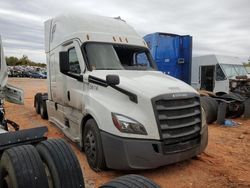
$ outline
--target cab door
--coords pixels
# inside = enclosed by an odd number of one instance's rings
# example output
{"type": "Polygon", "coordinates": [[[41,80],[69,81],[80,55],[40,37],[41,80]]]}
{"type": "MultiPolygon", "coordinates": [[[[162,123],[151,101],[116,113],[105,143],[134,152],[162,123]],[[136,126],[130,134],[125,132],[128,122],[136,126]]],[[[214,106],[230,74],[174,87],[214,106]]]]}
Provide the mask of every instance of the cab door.
{"type": "Polygon", "coordinates": [[[73,40],[70,44],[65,47],[64,51],[68,52],[67,53],[68,61],[67,60],[68,65],[68,69],[69,69],[63,80],[63,91],[64,95],[63,96],[64,100],[64,104],[66,104],[66,106],[72,107],[72,108],[80,111],[82,110],[83,102],[83,83],[80,79],[85,69],[85,65],[81,51],[79,42],[77,40],[73,40]]]}
{"type": "Polygon", "coordinates": [[[209,66],[201,66],[200,69],[200,79],[201,84],[200,89],[210,91],[212,92],[214,88],[215,70],[215,66],[211,65],[207,65],[209,66]]]}
{"type": "Polygon", "coordinates": [[[216,66],[216,71],[215,84],[213,92],[216,93],[222,92],[223,93],[229,93],[229,81],[227,77],[225,75],[220,65],[218,63],[216,66]]]}

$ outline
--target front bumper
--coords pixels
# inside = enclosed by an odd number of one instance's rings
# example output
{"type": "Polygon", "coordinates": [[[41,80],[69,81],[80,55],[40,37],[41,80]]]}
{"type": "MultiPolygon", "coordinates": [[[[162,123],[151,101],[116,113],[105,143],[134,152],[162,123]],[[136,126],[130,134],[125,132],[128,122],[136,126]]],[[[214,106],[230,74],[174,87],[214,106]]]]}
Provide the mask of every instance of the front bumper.
{"type": "Polygon", "coordinates": [[[136,139],[124,138],[118,137],[102,131],[101,133],[102,141],[106,163],[107,167],[114,169],[120,170],[143,169],[150,169],[174,163],[191,158],[199,154],[204,151],[207,145],[208,139],[208,129],[206,125],[202,131],[199,144],[192,147],[183,151],[177,152],[165,153],[163,150],[163,144],[161,141],[153,140],[136,139]]]}

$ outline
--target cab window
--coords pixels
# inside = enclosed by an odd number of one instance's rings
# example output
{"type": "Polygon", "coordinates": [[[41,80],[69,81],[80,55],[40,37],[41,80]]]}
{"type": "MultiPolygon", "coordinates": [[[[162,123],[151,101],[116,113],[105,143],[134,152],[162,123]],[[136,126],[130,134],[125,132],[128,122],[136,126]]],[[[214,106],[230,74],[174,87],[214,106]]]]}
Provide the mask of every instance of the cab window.
{"type": "Polygon", "coordinates": [[[224,73],[221,68],[219,64],[217,64],[216,67],[216,81],[219,81],[226,80],[225,74],[224,73]]]}
{"type": "Polygon", "coordinates": [[[81,73],[79,62],[78,57],[77,59],[77,54],[75,48],[72,48],[68,50],[69,64],[69,71],[70,73],[79,74],[81,73]]]}

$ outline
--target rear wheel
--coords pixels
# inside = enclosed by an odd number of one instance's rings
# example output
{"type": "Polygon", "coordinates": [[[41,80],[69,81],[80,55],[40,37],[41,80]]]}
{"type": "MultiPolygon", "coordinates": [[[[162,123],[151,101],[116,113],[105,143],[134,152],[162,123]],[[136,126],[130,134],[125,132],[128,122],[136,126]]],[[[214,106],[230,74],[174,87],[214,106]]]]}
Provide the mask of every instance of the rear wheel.
{"type": "Polygon", "coordinates": [[[40,115],[42,119],[48,119],[48,115],[47,110],[46,100],[41,99],[40,106],[40,115]]]}
{"type": "Polygon", "coordinates": [[[84,136],[84,149],[87,159],[88,163],[93,170],[96,171],[100,171],[105,169],[106,167],[105,159],[102,146],[101,137],[98,127],[96,123],[93,119],[91,119],[87,121],[85,125],[84,136]]]}
{"type": "Polygon", "coordinates": [[[42,97],[42,93],[37,93],[34,98],[34,106],[37,114],[40,114],[40,106],[42,97]]]}
{"type": "Polygon", "coordinates": [[[216,122],[217,116],[218,104],[216,100],[208,96],[203,96],[199,99],[201,100],[201,105],[203,108],[205,112],[206,116],[206,120],[208,124],[213,123],[215,120],[216,122]]]}
{"type": "Polygon", "coordinates": [[[131,187],[136,188],[160,188],[160,186],[159,186],[151,180],[145,177],[138,175],[130,174],[132,175],[127,175],[119,177],[101,186],[100,188],[127,188],[131,187]]]}
{"type": "Polygon", "coordinates": [[[2,156],[0,166],[0,187],[3,188],[48,188],[48,183],[45,171],[43,167],[42,161],[33,145],[24,145],[22,146],[14,147],[5,151],[2,156]]]}
{"type": "Polygon", "coordinates": [[[62,139],[49,139],[51,140],[44,141],[38,144],[36,148],[44,164],[45,169],[49,182],[50,188],[57,188],[61,187],[66,188],[84,188],[84,182],[82,173],[80,165],[73,151],[69,145],[62,139]]]}

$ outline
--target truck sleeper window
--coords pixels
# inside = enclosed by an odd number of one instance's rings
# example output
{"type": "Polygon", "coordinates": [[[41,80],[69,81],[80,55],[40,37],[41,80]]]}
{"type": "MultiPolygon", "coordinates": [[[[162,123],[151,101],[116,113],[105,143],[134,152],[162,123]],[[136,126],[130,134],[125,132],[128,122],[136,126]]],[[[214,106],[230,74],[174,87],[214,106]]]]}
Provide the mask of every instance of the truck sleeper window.
{"type": "Polygon", "coordinates": [[[86,52],[87,58],[92,69],[93,70],[125,70],[123,69],[132,70],[153,70],[154,68],[155,67],[149,52],[147,48],[140,47],[136,46],[123,45],[117,44],[92,43],[91,43],[86,44],[86,52]]]}
{"type": "Polygon", "coordinates": [[[69,68],[71,73],[80,74],[81,72],[79,62],[77,56],[77,54],[75,48],[72,48],[68,50],[69,56],[69,68]]]}

